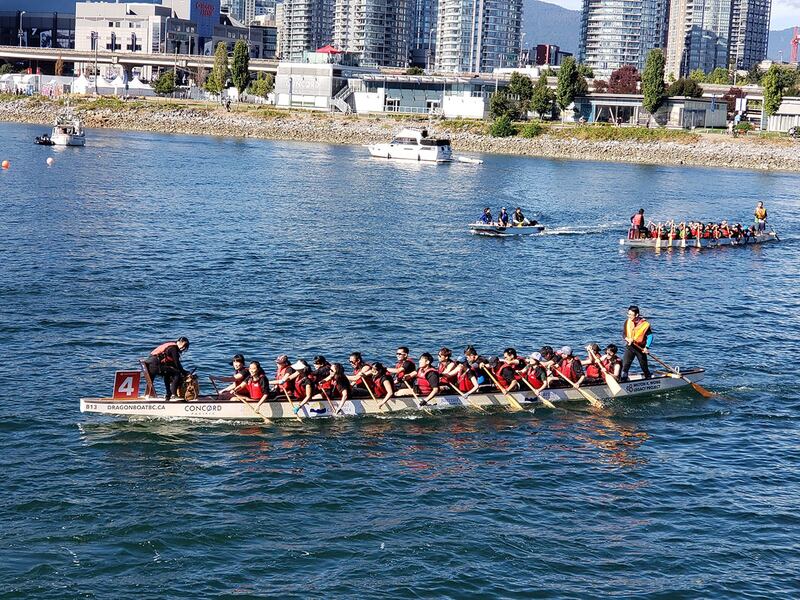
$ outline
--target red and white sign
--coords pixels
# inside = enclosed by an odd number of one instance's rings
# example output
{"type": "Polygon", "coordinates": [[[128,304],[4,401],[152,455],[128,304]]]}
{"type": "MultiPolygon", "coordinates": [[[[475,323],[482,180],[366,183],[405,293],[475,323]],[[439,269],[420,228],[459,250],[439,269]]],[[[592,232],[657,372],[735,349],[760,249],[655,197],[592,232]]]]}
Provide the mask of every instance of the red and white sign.
{"type": "Polygon", "coordinates": [[[115,374],[115,379],[112,399],[134,399],[139,397],[139,391],[141,375],[141,371],[117,371],[115,374]]]}

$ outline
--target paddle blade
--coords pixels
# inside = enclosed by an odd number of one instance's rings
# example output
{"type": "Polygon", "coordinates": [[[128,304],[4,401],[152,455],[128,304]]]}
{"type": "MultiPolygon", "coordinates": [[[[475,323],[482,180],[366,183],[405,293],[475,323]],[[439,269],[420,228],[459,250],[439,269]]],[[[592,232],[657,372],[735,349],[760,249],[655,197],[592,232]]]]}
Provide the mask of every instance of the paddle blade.
{"type": "Polygon", "coordinates": [[[715,394],[703,387],[697,383],[692,382],[691,384],[694,389],[701,395],[706,398],[713,397],[715,394]]]}
{"type": "Polygon", "coordinates": [[[613,396],[617,397],[616,396],[622,392],[622,388],[615,378],[609,373],[605,373],[605,381],[607,385],[611,391],[613,396]]]}

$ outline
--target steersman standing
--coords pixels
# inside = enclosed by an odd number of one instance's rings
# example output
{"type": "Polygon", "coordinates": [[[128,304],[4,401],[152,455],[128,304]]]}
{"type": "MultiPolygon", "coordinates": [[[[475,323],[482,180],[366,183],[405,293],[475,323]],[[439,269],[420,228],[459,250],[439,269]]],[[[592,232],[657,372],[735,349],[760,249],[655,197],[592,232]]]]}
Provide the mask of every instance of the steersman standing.
{"type": "Polygon", "coordinates": [[[623,359],[621,378],[624,380],[628,378],[628,372],[635,356],[645,377],[648,380],[651,376],[648,366],[647,354],[653,338],[650,323],[640,315],[638,306],[630,305],[627,312],[627,318],[623,327],[623,336],[626,342],[626,347],[623,359]]]}

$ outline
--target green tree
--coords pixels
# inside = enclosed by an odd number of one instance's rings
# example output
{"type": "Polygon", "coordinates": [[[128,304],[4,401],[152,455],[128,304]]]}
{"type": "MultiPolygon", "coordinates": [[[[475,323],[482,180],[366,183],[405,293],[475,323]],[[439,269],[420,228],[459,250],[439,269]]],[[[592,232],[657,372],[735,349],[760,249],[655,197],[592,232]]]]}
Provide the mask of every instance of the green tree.
{"type": "Polygon", "coordinates": [[[705,73],[700,67],[691,71],[689,75],[690,79],[696,82],[701,83],[705,81],[705,73]]]}
{"type": "Polygon", "coordinates": [[[506,114],[496,118],[490,127],[489,132],[492,137],[508,137],[516,135],[516,130],[509,116],[506,114]]]}
{"type": "Polygon", "coordinates": [[[171,70],[165,70],[160,75],[155,81],[153,85],[153,89],[157,95],[165,95],[172,94],[175,90],[175,81],[174,72],[171,70]]]}
{"type": "Polygon", "coordinates": [[[557,75],[556,71],[549,67],[549,66],[542,71],[541,72],[541,77],[557,77],[557,75]]]}
{"type": "Polygon", "coordinates": [[[578,69],[579,73],[585,78],[593,79],[594,75],[593,70],[587,65],[583,64],[579,64],[578,69]]]}
{"type": "Polygon", "coordinates": [[[490,98],[489,109],[489,113],[492,118],[496,119],[502,116],[509,116],[513,110],[513,104],[505,89],[503,89],[493,94],[490,98]]]}
{"type": "Polygon", "coordinates": [[[411,67],[407,69],[405,74],[408,75],[423,75],[424,73],[424,69],[420,67],[411,67]]]}
{"type": "Polygon", "coordinates": [[[764,103],[764,109],[768,115],[774,115],[780,107],[782,101],[783,93],[786,87],[785,82],[780,69],[776,64],[772,64],[762,79],[764,103]]]}
{"type": "Polygon", "coordinates": [[[541,118],[552,115],[553,106],[555,99],[555,93],[547,86],[547,77],[540,76],[533,88],[531,103],[531,110],[535,111],[541,118]]]}
{"type": "Polygon", "coordinates": [[[13,66],[9,63],[3,63],[0,67],[0,75],[3,75],[8,74],[13,72],[13,66]]]}
{"type": "Polygon", "coordinates": [[[214,65],[206,80],[205,85],[206,90],[212,93],[219,94],[225,89],[230,74],[228,66],[228,56],[227,47],[225,42],[219,42],[216,48],[215,53],[214,65]]]}
{"type": "MultiPolygon", "coordinates": [[[[246,40],[238,40],[234,47],[231,71],[231,78],[235,87],[240,94],[246,89],[250,81],[249,66],[249,49],[246,40]]],[[[226,54],[226,65],[227,63],[227,52],[226,54]]]]}
{"type": "Polygon", "coordinates": [[[578,66],[574,58],[570,56],[564,59],[561,65],[558,75],[558,80],[556,92],[556,101],[559,108],[563,111],[573,103],[575,97],[587,93],[588,89],[588,85],[584,77],[580,74],[578,66]]]}
{"type": "Polygon", "coordinates": [[[747,84],[760,84],[763,73],[757,64],[753,64],[749,70],[745,79],[747,84]]]}
{"type": "Polygon", "coordinates": [[[705,79],[705,83],[718,84],[728,84],[730,80],[730,76],[728,70],[722,67],[717,67],[708,74],[705,79]]]}
{"type": "Polygon", "coordinates": [[[274,90],[274,79],[271,73],[260,73],[257,79],[253,80],[248,89],[248,93],[265,98],[274,90]]]}
{"type": "Polygon", "coordinates": [[[680,96],[700,98],[703,94],[703,89],[695,80],[688,78],[680,78],[668,87],[666,94],[670,97],[680,96]]]}
{"type": "Polygon", "coordinates": [[[662,49],[653,49],[648,53],[644,70],[642,76],[641,88],[643,95],[643,106],[652,116],[663,103],[665,99],[665,82],[664,84],[665,58],[662,49]]]}

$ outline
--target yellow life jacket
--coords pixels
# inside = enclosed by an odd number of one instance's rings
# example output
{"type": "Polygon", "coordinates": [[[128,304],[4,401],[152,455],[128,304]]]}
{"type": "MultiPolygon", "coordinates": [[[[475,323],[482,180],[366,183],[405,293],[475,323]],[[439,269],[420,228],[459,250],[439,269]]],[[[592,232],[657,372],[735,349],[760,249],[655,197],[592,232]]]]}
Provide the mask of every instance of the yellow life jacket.
{"type": "Polygon", "coordinates": [[[765,208],[756,208],[754,213],[756,218],[762,220],[766,218],[767,214],[767,212],[765,208]]]}
{"type": "Polygon", "coordinates": [[[643,347],[646,340],[646,333],[650,327],[649,323],[643,318],[636,322],[627,319],[625,326],[625,337],[632,339],[634,344],[638,346],[643,347]]]}

